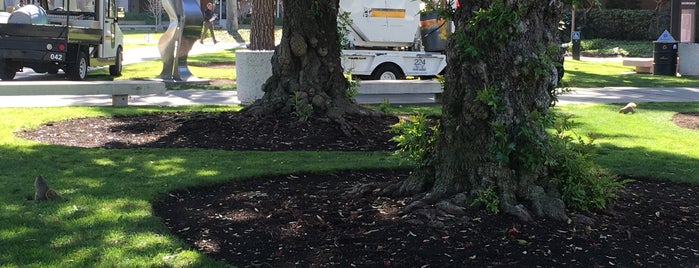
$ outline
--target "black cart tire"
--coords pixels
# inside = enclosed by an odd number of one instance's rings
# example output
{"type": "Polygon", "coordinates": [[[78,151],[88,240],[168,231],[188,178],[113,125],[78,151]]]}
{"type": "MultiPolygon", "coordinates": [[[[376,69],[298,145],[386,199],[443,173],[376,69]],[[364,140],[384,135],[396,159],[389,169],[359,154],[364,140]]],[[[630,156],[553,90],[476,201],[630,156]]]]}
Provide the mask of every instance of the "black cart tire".
{"type": "Polygon", "coordinates": [[[66,71],[65,69],[67,75],[70,80],[78,81],[82,81],[86,78],[88,70],[88,59],[86,53],[82,51],[80,51],[76,62],[70,63],[66,71]]]}
{"type": "Polygon", "coordinates": [[[375,80],[401,80],[405,79],[405,75],[401,69],[401,68],[396,65],[392,64],[382,64],[377,67],[372,73],[371,78],[375,80]]]}
{"type": "Polygon", "coordinates": [[[16,71],[10,66],[7,65],[11,65],[5,62],[0,62],[0,79],[6,81],[13,80],[16,74],[16,71]]]}
{"type": "Polygon", "coordinates": [[[122,65],[123,55],[123,51],[121,47],[118,47],[117,50],[115,57],[115,65],[110,65],[109,68],[109,72],[111,76],[120,76],[122,75],[123,63],[122,65]]]}

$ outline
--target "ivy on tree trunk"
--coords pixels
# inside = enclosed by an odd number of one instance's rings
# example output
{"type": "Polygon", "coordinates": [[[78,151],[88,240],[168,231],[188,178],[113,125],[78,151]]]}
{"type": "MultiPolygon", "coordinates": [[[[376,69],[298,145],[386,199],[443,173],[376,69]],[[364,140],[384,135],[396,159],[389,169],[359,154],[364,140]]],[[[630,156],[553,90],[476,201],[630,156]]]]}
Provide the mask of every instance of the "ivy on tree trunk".
{"type": "Polygon", "coordinates": [[[459,194],[477,197],[485,191],[496,190],[500,209],[526,220],[532,220],[531,212],[539,216],[546,216],[562,220],[566,219],[565,206],[549,177],[545,162],[548,151],[547,138],[542,121],[552,103],[559,76],[555,63],[562,62],[559,46],[558,24],[560,17],[561,1],[507,0],[471,0],[460,2],[460,8],[456,9],[453,17],[456,28],[446,51],[447,59],[442,115],[433,164],[419,169],[401,187],[400,194],[429,192],[429,199],[440,200],[459,194]]]}

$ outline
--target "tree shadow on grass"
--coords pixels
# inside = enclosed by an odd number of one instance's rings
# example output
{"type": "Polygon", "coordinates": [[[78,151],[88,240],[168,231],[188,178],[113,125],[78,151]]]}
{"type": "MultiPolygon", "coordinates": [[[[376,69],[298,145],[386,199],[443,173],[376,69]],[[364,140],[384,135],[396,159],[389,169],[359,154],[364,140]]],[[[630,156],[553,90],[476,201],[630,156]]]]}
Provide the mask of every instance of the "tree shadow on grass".
{"type": "Polygon", "coordinates": [[[238,44],[239,43],[242,44],[246,42],[244,39],[237,30],[235,31],[229,32],[229,36],[230,34],[238,44]]]}
{"type": "Polygon", "coordinates": [[[686,183],[699,184],[699,164],[699,159],[677,154],[666,152],[652,151],[642,147],[625,148],[617,146],[611,143],[600,143],[598,152],[594,160],[613,173],[632,177],[649,178],[653,178],[653,180],[666,181],[671,180],[675,182],[686,183]],[[637,159],[642,159],[641,163],[637,159]]]}

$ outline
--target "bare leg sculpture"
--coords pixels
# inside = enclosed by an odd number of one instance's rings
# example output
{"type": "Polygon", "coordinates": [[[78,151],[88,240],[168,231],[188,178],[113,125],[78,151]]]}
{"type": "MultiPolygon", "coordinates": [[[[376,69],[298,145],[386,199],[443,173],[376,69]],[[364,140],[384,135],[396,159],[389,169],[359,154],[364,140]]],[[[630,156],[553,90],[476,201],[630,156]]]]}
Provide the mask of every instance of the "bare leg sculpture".
{"type": "Polygon", "coordinates": [[[194,44],[200,36],[203,17],[198,4],[196,0],[162,0],[164,9],[170,18],[170,22],[168,28],[159,40],[158,47],[163,63],[163,69],[159,77],[166,81],[189,81],[197,78],[192,75],[187,66],[187,60],[188,54],[194,44]]]}

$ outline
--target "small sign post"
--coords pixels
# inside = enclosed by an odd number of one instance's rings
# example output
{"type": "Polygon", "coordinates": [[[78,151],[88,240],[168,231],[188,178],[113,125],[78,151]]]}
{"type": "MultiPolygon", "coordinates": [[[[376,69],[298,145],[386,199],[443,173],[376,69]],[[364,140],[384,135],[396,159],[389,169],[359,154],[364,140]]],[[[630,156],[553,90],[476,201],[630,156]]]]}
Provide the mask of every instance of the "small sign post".
{"type": "Polygon", "coordinates": [[[581,42],[580,37],[580,31],[574,31],[572,35],[572,46],[573,44],[572,53],[572,58],[575,60],[580,60],[581,45],[580,42],[581,42]]]}

